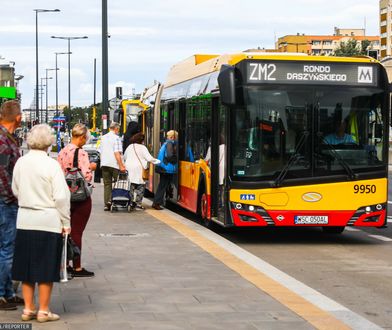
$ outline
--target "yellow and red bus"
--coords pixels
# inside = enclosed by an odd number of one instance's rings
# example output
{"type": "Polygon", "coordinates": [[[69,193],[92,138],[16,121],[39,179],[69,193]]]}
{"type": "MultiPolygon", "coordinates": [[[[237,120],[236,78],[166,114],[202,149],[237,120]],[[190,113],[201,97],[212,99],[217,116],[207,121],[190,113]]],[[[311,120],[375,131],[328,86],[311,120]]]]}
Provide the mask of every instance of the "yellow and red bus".
{"type": "Polygon", "coordinates": [[[149,107],[139,100],[131,99],[125,99],[121,101],[119,108],[115,112],[113,120],[120,124],[120,133],[123,134],[125,133],[129,123],[131,120],[138,121],[141,127],[145,128],[144,117],[144,113],[149,107]]]}
{"type": "MultiPolygon", "coordinates": [[[[365,226],[382,227],[386,225],[389,121],[389,84],[385,70],[379,62],[370,57],[334,57],[276,53],[239,53],[226,55],[195,55],[173,66],[164,85],[157,86],[145,129],[149,139],[150,150],[156,156],[167,131],[173,129],[179,131],[178,152],[179,167],[173,190],[167,195],[170,201],[200,215],[207,225],[215,223],[225,226],[320,226],[328,232],[339,233],[347,226],[365,226]]],[[[147,188],[152,192],[156,189],[158,176],[152,174],[147,188]]]]}

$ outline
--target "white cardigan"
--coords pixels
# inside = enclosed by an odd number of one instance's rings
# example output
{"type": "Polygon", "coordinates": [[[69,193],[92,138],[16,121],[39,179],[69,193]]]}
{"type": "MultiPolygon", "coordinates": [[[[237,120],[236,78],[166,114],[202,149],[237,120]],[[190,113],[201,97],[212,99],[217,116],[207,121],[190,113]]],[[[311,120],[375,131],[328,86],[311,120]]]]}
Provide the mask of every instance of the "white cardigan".
{"type": "Polygon", "coordinates": [[[70,228],[70,193],[64,177],[64,174],[58,162],[47,155],[46,152],[37,150],[30,150],[26,155],[18,159],[15,165],[13,174],[12,189],[14,194],[18,199],[19,208],[17,218],[17,229],[48,231],[48,232],[61,233],[63,228],[70,228]]]}
{"type": "Polygon", "coordinates": [[[159,160],[152,157],[149,152],[146,146],[142,144],[130,144],[125,151],[124,156],[125,162],[125,166],[128,172],[128,176],[131,183],[139,184],[143,184],[145,183],[142,177],[142,168],[146,169],[148,166],[148,162],[155,164],[159,164],[160,162],[159,160]],[[138,160],[137,155],[141,161],[138,160]]]}

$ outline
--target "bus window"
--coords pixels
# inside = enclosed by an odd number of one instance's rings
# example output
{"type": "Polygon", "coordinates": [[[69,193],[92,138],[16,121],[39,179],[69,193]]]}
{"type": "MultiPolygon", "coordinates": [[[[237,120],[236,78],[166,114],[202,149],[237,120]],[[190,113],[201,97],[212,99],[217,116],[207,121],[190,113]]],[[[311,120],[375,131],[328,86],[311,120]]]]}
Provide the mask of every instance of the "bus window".
{"type": "Polygon", "coordinates": [[[202,100],[189,100],[186,105],[185,138],[186,148],[184,158],[184,160],[192,162],[206,156],[211,135],[210,131],[211,119],[211,99],[204,99],[202,100]]]}

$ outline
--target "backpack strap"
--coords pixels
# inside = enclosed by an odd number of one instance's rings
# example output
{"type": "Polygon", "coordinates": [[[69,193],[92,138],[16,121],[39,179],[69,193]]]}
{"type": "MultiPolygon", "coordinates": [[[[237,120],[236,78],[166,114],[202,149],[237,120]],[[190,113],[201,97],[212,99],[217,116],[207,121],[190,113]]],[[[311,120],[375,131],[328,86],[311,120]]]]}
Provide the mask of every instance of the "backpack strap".
{"type": "Polygon", "coordinates": [[[81,148],[76,148],[74,155],[73,162],[73,166],[74,168],[78,168],[78,157],[79,149],[81,148]]]}

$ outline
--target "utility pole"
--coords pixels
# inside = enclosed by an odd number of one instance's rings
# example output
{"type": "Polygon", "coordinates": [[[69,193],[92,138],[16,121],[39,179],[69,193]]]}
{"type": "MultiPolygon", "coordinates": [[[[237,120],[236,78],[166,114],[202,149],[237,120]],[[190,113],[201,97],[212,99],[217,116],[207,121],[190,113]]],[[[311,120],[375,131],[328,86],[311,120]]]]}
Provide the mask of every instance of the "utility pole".
{"type": "Polygon", "coordinates": [[[93,100],[92,117],[92,131],[95,132],[96,130],[96,58],[94,58],[94,89],[93,100]]]}
{"type": "Polygon", "coordinates": [[[108,31],[107,4],[107,0],[102,0],[102,111],[103,115],[102,119],[103,127],[103,134],[107,133],[108,126],[107,121],[109,116],[108,109],[108,31]]]}

